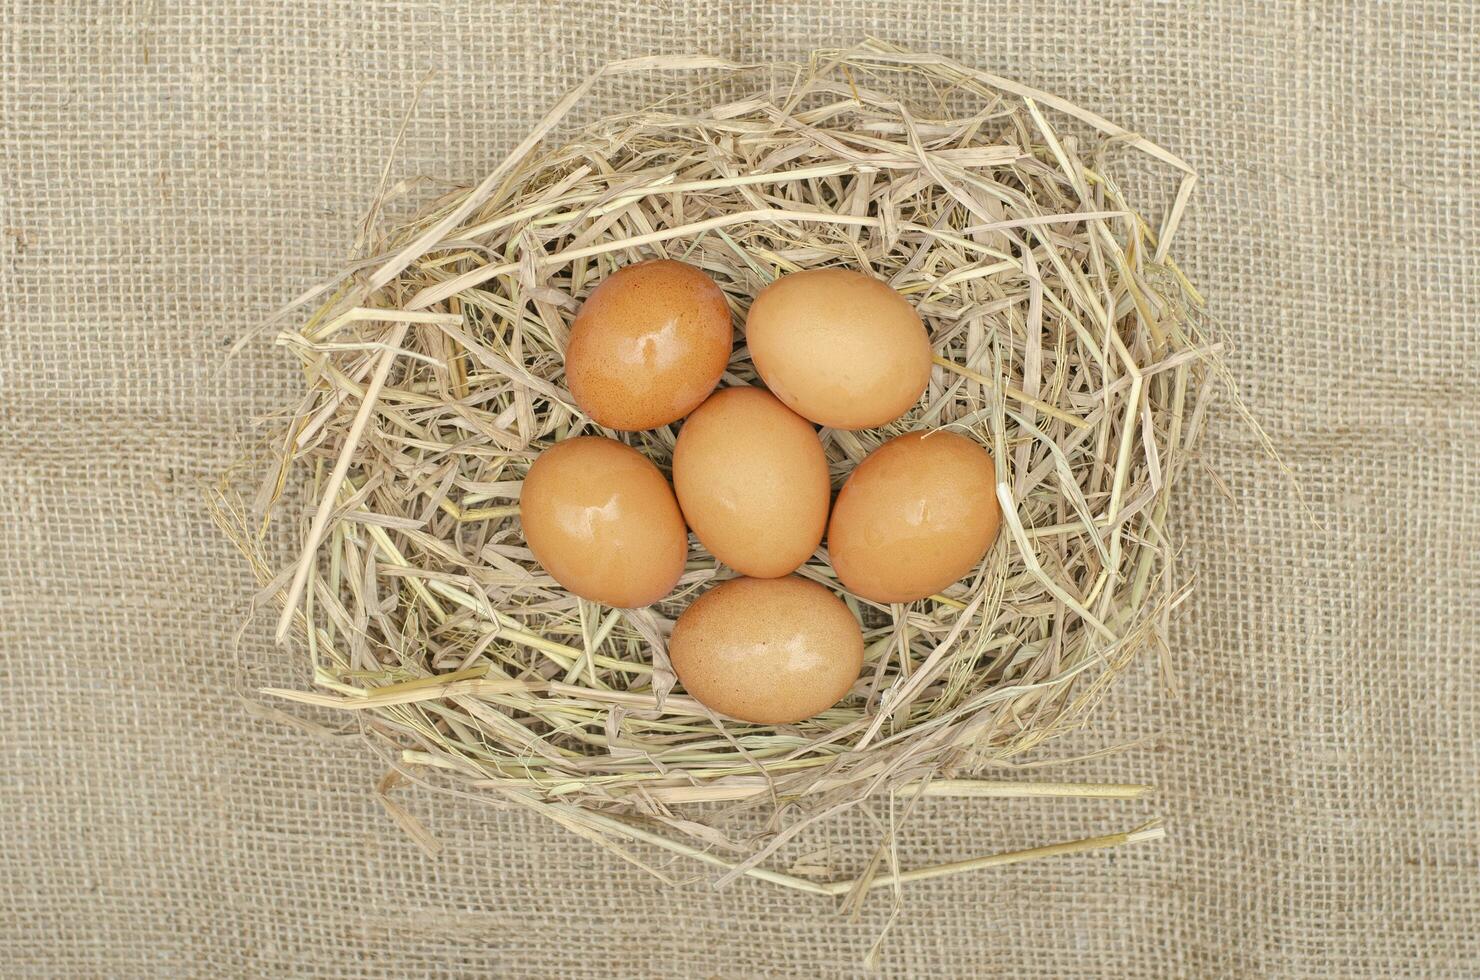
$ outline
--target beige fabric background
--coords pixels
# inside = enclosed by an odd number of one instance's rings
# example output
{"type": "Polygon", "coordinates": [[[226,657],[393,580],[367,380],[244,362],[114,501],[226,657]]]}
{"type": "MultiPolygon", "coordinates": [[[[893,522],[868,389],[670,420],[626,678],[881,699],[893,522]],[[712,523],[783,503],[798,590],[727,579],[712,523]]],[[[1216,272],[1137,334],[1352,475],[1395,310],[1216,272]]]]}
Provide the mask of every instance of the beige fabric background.
{"type": "MultiPolygon", "coordinates": [[[[418,79],[436,69],[395,173],[476,178],[560,92],[609,57],[696,48],[744,59],[778,58],[872,34],[945,52],[1074,98],[1184,153],[1205,174],[1178,250],[1226,326],[1244,391],[1306,490],[1320,526],[1302,516],[1278,470],[1231,418],[1214,424],[1205,461],[1234,494],[1225,500],[1205,471],[1184,511],[1185,563],[1200,584],[1175,636],[1181,692],[1168,697],[1146,669],[1113,696],[1096,730],[1057,748],[1065,755],[1143,736],[1149,744],[1071,771],[1087,777],[1158,782],[1157,800],[1109,805],[931,802],[907,837],[906,861],[944,860],[1167,819],[1168,841],[913,886],[881,964],[897,976],[1475,976],[1480,967],[1480,711],[1474,667],[1480,644],[1480,356],[1476,168],[1480,166],[1480,14],[1472,0],[1406,3],[877,0],[797,5],[736,1],[471,4],[353,0],[90,3],[6,0],[0,25],[0,783],[0,973],[41,976],[850,976],[889,909],[882,898],[852,924],[818,900],[747,882],[720,893],[701,883],[668,891],[591,846],[533,818],[415,794],[405,798],[446,845],[439,861],[425,859],[392,824],[368,791],[381,770],[355,740],[314,740],[245,712],[236,687],[305,680],[261,617],[233,650],[251,582],[206,518],[196,487],[233,456],[250,416],[278,405],[293,387],[289,359],[262,345],[221,368],[222,351],[249,324],[342,258],[418,79]]],[[[833,832],[840,848],[873,834],[861,818],[833,832]]]]}

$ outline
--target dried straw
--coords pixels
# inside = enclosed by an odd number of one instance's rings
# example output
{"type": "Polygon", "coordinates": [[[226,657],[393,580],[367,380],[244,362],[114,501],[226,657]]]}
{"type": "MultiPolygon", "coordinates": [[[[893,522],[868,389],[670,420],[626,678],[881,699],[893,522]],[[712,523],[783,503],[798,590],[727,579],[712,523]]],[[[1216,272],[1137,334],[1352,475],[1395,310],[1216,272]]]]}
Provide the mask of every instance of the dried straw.
{"type": "MultiPolygon", "coordinates": [[[[405,779],[541,812],[660,875],[622,841],[650,843],[719,868],[721,883],[741,874],[854,903],[869,889],[1014,861],[1156,838],[1157,826],[930,868],[898,869],[890,829],[873,861],[854,877],[824,882],[770,869],[771,857],[805,827],[882,793],[908,807],[924,796],[1133,798],[1147,787],[964,779],[1081,725],[1121,670],[1163,640],[1171,612],[1186,595],[1165,527],[1172,495],[1205,419],[1218,350],[1198,330],[1200,299],[1167,254],[1195,178],[1176,156],[1065,101],[945,60],[872,42],[846,52],[818,52],[809,64],[753,68],[702,57],[644,59],[610,65],[568,96],[480,185],[451,192],[409,223],[382,229],[380,199],[365,227],[365,257],[288,308],[314,311],[277,339],[303,362],[307,393],[273,428],[269,452],[246,460],[212,491],[213,511],[283,609],[280,630],[302,638],[318,692],[268,691],[285,700],[345,711],[405,779]],[[882,440],[919,427],[946,426],[981,440],[997,459],[1005,532],[979,570],[941,595],[908,605],[882,606],[844,595],[865,628],[866,669],[844,702],[798,725],[765,726],[723,721],[677,691],[663,647],[674,617],[693,596],[728,573],[696,541],[672,601],[639,611],[605,609],[567,594],[530,558],[516,516],[521,481],[534,456],[555,441],[600,430],[575,407],[563,385],[563,346],[580,299],[617,266],[654,256],[676,257],[704,268],[726,291],[739,324],[754,294],[780,273],[839,264],[879,275],[914,302],[931,330],[937,368],[917,409],[880,431],[821,431],[836,485],[882,440]],[[553,146],[562,118],[592,86],[632,72],[698,70],[704,81],[653,107],[609,119],[553,146]],[[1106,166],[1130,150],[1181,179],[1157,231],[1128,203],[1106,166]],[[270,528],[288,520],[301,549],[286,566],[269,554],[270,528]],[[744,812],[764,815],[766,832],[737,838],[728,830],[744,812]],[[261,484],[251,500],[237,489],[246,473],[261,484]]],[[[666,467],[673,429],[620,436],[666,467]]],[[[410,814],[387,798],[393,778],[379,788],[390,814],[429,850],[436,845],[410,814]]],[[[743,345],[734,352],[725,384],[757,381],[743,345]]],[[[835,588],[827,553],[820,549],[800,573],[835,588]]]]}

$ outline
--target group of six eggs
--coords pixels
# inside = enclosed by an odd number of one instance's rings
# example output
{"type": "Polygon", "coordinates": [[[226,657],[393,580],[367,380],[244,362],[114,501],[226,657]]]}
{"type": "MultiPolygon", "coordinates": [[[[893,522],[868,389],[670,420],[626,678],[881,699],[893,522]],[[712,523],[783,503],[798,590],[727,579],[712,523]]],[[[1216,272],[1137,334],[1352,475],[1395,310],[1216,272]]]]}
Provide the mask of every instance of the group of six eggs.
{"type": "Polygon", "coordinates": [[[859,621],[832,591],[794,573],[826,541],[840,586],[875,603],[909,602],[938,593],[976,568],[996,536],[1000,517],[992,458],[977,441],[944,429],[912,432],[887,441],[856,466],[833,503],[828,464],[815,424],[847,431],[892,423],[919,401],[929,382],[933,350],[921,319],[905,298],[877,278],[835,267],[778,277],[754,299],[745,322],[745,339],[754,368],[767,387],[716,387],[731,359],[734,335],[724,291],[699,268],[674,260],[651,260],[620,268],[595,287],[573,322],[566,353],[566,384],[575,402],[596,424],[616,431],[642,431],[684,419],[673,451],[672,488],[653,462],[619,441],[591,435],[559,441],[536,458],[524,480],[519,509],[526,541],[537,562],[561,585],[578,596],[617,607],[644,607],[669,595],[686,567],[689,528],[717,560],[740,573],[689,604],[674,625],[667,654],[687,693],[723,716],[780,725],[813,716],[843,698],[858,678],[864,653],[859,621]]]}

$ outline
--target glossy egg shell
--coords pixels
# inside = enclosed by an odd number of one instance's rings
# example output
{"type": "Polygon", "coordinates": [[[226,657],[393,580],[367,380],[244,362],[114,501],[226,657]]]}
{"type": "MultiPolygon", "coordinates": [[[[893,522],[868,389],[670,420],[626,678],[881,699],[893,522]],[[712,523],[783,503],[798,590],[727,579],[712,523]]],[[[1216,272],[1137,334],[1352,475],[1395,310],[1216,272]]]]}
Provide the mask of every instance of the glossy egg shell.
{"type": "Polygon", "coordinates": [[[669,658],[686,692],[718,713],[744,721],[767,724],[784,724],[802,720],[830,707],[846,695],[861,670],[864,649],[860,625],[844,603],[828,589],[808,580],[790,576],[776,579],[737,578],[713,587],[687,608],[675,624],[668,647],[669,658]]]}
{"type": "Polygon", "coordinates": [[[654,428],[678,420],[702,403],[717,385],[731,354],[733,338],[731,316],[723,293],[711,278],[693,266],[670,260],[650,260],[621,268],[602,281],[584,302],[572,326],[565,357],[566,383],[579,408],[598,424],[612,429],[630,431],[654,428]]]}
{"type": "Polygon", "coordinates": [[[687,524],[714,556],[744,575],[770,579],[792,572],[817,550],[825,530],[831,491],[826,456],[814,427],[762,388],[737,387],[719,390],[685,420],[678,437],[673,458],[673,484],[687,524]]]}
{"type": "Polygon", "coordinates": [[[850,430],[879,426],[893,421],[916,404],[927,386],[932,363],[931,345],[920,317],[906,300],[881,280],[846,269],[825,269],[800,272],[777,279],[757,296],[746,318],[746,342],[757,371],[774,394],[793,411],[821,425],[850,430]]]}
{"type": "Polygon", "coordinates": [[[525,478],[520,496],[520,515],[525,539],[536,560],[555,580],[571,592],[594,601],[625,608],[649,605],[670,594],[684,569],[687,555],[687,532],[675,498],[664,476],[651,461],[627,445],[602,437],[580,437],[559,442],[536,457],[525,478]]]}
{"type": "Polygon", "coordinates": [[[837,497],[828,528],[828,551],[841,584],[855,594],[879,603],[908,602],[937,593],[973,571],[997,536],[1001,515],[995,492],[995,472],[991,456],[977,441],[947,430],[909,433],[886,442],[856,467],[837,497]]]}

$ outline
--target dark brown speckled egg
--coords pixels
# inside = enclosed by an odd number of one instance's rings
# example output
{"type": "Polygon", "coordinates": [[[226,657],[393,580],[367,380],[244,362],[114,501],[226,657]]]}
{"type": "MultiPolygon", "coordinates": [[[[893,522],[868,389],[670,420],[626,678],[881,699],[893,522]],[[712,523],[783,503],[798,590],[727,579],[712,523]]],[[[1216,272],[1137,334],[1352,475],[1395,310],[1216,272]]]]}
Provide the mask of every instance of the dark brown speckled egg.
{"type": "Polygon", "coordinates": [[[608,276],[588,297],[574,321],[566,354],[566,383],[579,408],[598,424],[615,430],[634,431],[664,426],[683,417],[704,401],[717,385],[731,354],[733,334],[730,314],[723,292],[709,276],[693,266],[673,260],[652,260],[625,267],[608,276]]]}

